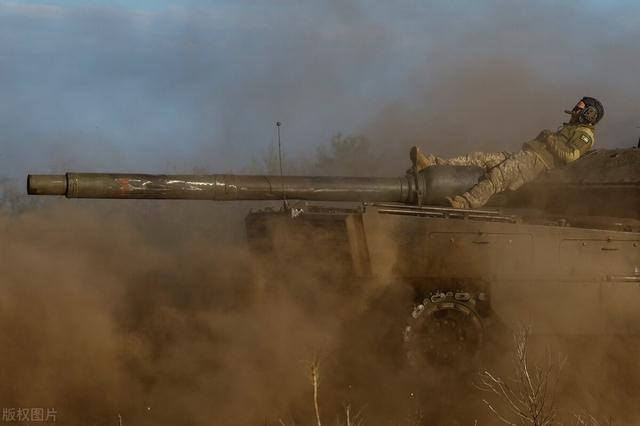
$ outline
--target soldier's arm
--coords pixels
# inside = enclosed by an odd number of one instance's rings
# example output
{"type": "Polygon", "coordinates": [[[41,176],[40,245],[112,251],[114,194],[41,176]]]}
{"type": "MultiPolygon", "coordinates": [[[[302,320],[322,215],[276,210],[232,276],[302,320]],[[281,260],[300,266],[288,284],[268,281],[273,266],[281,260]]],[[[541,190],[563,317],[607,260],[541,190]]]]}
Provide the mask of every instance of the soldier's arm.
{"type": "Polygon", "coordinates": [[[593,146],[593,137],[585,132],[577,131],[572,138],[569,139],[559,134],[552,134],[548,136],[546,142],[549,149],[554,155],[565,163],[569,163],[578,159],[593,146]]]}

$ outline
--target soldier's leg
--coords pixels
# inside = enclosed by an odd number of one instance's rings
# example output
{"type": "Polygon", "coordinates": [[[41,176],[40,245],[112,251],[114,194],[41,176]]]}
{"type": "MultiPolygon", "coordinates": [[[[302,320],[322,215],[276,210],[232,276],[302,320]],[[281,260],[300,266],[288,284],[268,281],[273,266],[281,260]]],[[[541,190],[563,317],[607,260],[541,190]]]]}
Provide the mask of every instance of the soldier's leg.
{"type": "Polygon", "coordinates": [[[470,152],[472,153],[448,159],[443,159],[435,156],[437,166],[438,165],[467,166],[476,166],[488,170],[495,167],[509,158],[511,154],[504,152],[487,153],[483,152],[470,152]]]}
{"type": "Polygon", "coordinates": [[[468,191],[461,195],[450,199],[452,206],[458,208],[477,208],[486,204],[493,195],[508,190],[516,190],[525,183],[536,178],[541,173],[547,169],[535,153],[531,151],[520,151],[488,171],[480,181],[468,191]]]}
{"type": "Polygon", "coordinates": [[[429,154],[425,154],[417,147],[413,147],[410,152],[410,157],[413,163],[417,165],[418,171],[433,165],[471,166],[476,166],[487,170],[494,167],[509,158],[510,154],[505,152],[490,153],[478,152],[473,152],[466,155],[456,157],[449,159],[445,159],[429,154]]]}

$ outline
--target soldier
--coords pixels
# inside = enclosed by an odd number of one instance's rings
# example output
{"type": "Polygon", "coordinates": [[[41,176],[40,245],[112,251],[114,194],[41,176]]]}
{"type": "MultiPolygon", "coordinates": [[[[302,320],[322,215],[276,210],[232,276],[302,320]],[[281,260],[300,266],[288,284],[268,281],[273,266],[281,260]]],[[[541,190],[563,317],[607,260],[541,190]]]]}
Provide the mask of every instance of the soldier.
{"type": "Polygon", "coordinates": [[[416,147],[412,147],[410,155],[418,171],[433,165],[446,165],[479,166],[487,171],[479,182],[465,193],[447,198],[453,208],[477,208],[486,204],[492,195],[508,190],[516,190],[525,183],[534,179],[543,172],[569,163],[578,159],[594,145],[594,127],[604,115],[604,108],[597,99],[590,97],[583,97],[571,111],[564,111],[571,115],[569,122],[564,124],[555,132],[544,130],[534,139],[525,143],[521,151],[514,153],[507,152],[489,153],[476,152],[450,159],[443,159],[430,154],[424,154],[416,147]]]}

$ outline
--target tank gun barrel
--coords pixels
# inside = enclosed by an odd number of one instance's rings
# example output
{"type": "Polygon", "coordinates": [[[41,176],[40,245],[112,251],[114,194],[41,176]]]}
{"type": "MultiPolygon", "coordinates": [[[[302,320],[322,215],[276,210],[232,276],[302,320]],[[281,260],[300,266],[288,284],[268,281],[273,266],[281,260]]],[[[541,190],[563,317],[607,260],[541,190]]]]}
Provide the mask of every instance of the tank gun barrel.
{"type": "Polygon", "coordinates": [[[209,175],[169,175],[102,173],[67,173],[63,175],[29,175],[27,181],[27,193],[34,195],[57,195],[69,198],[148,199],[177,199],[231,201],[236,200],[296,200],[319,201],[354,201],[441,204],[446,202],[445,197],[462,192],[475,184],[484,171],[480,168],[468,167],[438,166],[426,168],[418,174],[411,173],[400,177],[375,177],[286,176],[215,174],[209,175]]]}
{"type": "Polygon", "coordinates": [[[69,198],[149,199],[177,199],[229,201],[236,200],[274,200],[287,199],[321,201],[353,201],[410,202],[415,191],[408,177],[383,178],[307,176],[229,175],[220,174],[208,175],[161,175],[139,174],[85,173],[67,173],[63,175],[28,175],[27,192],[34,195],[63,195],[69,198]]]}

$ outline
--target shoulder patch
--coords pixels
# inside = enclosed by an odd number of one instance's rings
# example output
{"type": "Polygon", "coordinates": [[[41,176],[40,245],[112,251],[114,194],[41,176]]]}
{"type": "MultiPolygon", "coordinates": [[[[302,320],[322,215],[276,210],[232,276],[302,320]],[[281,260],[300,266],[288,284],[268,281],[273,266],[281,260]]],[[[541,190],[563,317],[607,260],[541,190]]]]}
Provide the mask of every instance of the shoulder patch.
{"type": "Polygon", "coordinates": [[[589,137],[588,136],[583,134],[583,135],[580,136],[580,139],[586,143],[589,143],[590,141],[589,137]]]}

